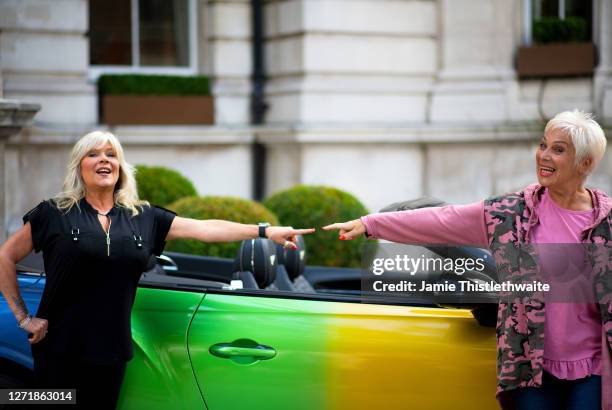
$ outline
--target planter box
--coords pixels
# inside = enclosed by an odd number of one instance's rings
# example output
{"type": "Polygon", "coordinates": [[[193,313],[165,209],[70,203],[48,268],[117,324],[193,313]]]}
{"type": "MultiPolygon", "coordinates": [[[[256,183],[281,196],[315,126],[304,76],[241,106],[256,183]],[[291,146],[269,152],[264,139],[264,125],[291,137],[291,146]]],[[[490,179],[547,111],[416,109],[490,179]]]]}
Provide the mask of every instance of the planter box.
{"type": "Polygon", "coordinates": [[[554,77],[577,76],[590,76],[594,72],[596,52],[595,47],[592,43],[550,43],[552,44],[535,45],[527,47],[520,47],[517,56],[517,72],[520,77],[554,77]]]}
{"type": "Polygon", "coordinates": [[[124,95],[103,95],[102,100],[102,122],[111,125],[179,125],[214,124],[214,108],[213,97],[209,96],[146,96],[124,95]]]}

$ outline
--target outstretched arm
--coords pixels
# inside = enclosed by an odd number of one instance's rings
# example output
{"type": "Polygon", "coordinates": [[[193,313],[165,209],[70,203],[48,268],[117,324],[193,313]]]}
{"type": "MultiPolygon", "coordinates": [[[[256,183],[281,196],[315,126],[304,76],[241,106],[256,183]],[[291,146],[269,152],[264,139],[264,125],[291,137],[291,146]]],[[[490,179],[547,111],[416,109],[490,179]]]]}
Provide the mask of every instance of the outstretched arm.
{"type": "MultiPolygon", "coordinates": [[[[177,239],[193,239],[205,242],[222,242],[239,241],[258,237],[258,226],[233,222],[222,220],[199,220],[180,217],[176,216],[173,221],[166,239],[168,240],[177,239]]],[[[271,226],[266,228],[266,237],[275,242],[282,245],[297,248],[295,241],[295,236],[312,233],[316,229],[294,229],[291,227],[283,227],[271,226]]]]}
{"type": "Polygon", "coordinates": [[[399,243],[468,245],[483,247],[488,246],[484,217],[484,201],[467,205],[453,205],[437,208],[425,208],[414,210],[371,214],[356,220],[328,225],[322,229],[327,230],[339,230],[340,239],[349,240],[367,232],[368,236],[387,240],[399,243]]]}
{"type": "Polygon", "coordinates": [[[30,253],[33,248],[30,222],[28,222],[6,241],[0,248],[0,289],[19,324],[24,324],[24,330],[32,334],[29,340],[32,344],[36,343],[43,339],[46,333],[48,322],[44,319],[30,317],[27,307],[22,298],[19,289],[16,272],[16,263],[30,253]]]}

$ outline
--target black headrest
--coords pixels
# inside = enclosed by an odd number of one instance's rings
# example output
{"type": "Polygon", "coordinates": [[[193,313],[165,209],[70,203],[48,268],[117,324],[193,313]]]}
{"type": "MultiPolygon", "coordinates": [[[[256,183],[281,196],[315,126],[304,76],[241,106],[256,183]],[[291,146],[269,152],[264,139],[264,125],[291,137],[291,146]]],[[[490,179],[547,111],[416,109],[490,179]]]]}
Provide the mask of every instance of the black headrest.
{"type": "Polygon", "coordinates": [[[448,204],[439,199],[430,197],[422,197],[416,199],[393,203],[381,209],[380,212],[388,212],[410,210],[429,207],[438,207],[443,206],[448,204]]]}
{"type": "Polygon", "coordinates": [[[290,279],[293,280],[302,274],[303,274],[306,264],[306,256],[305,241],[302,235],[296,235],[296,240],[295,242],[299,248],[295,249],[285,248],[278,244],[276,246],[276,252],[278,256],[278,263],[284,265],[290,279]]]}
{"type": "Polygon", "coordinates": [[[242,272],[247,271],[252,273],[256,281],[258,286],[262,289],[274,282],[276,275],[277,262],[276,249],[273,242],[264,238],[255,238],[257,239],[246,240],[241,243],[236,261],[236,269],[242,272]]]}

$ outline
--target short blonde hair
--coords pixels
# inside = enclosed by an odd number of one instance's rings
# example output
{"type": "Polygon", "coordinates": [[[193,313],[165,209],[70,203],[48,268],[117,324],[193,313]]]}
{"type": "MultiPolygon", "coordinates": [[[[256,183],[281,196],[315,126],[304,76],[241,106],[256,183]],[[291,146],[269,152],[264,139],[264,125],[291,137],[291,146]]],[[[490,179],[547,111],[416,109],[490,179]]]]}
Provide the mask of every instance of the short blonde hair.
{"type": "Polygon", "coordinates": [[[593,114],[574,109],[573,111],[567,111],[559,113],[547,123],[544,133],[546,134],[553,131],[560,131],[566,134],[571,140],[575,150],[576,167],[587,158],[591,158],[593,162],[592,166],[589,172],[596,168],[597,165],[603,157],[606,149],[607,142],[604,132],[598,123],[594,119],[593,114]]]}
{"type": "Polygon", "coordinates": [[[54,199],[59,209],[66,211],[66,212],[76,205],[78,208],[78,202],[85,197],[86,189],[82,178],[80,165],[83,158],[93,149],[110,143],[115,151],[120,167],[118,180],[114,192],[114,201],[115,205],[127,208],[134,216],[140,212],[139,207],[148,205],[148,201],[143,201],[138,198],[136,182],[134,175],[134,167],[126,162],[122,147],[116,136],[109,132],[99,131],[94,131],[84,136],[76,142],[72,150],[67,167],[67,174],[64,181],[63,187],[63,191],[57,195],[54,199]]]}

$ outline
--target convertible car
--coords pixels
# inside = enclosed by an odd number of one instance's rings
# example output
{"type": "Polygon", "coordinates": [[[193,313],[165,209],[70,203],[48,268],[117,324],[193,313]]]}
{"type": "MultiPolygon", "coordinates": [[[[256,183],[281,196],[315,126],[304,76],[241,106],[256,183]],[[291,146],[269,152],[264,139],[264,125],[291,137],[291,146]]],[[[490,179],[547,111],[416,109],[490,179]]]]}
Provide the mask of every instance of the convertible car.
{"type": "MultiPolygon", "coordinates": [[[[460,294],[440,302],[435,294],[419,293],[416,297],[385,300],[361,290],[362,270],[305,266],[306,251],[302,242],[298,251],[283,251],[264,239],[243,242],[236,260],[170,253],[163,254],[153,269],[142,275],[132,315],[134,357],[129,364],[119,403],[120,409],[207,409],[211,410],[340,409],[495,409],[495,304],[465,302],[460,294]]],[[[31,380],[32,361],[26,335],[17,327],[4,299],[0,299],[0,388],[27,387],[31,380]]],[[[44,275],[25,261],[20,264],[19,281],[23,296],[31,311],[36,311],[45,281],[44,275]]],[[[456,252],[486,252],[471,248],[456,252]]],[[[428,252],[443,252],[431,247],[428,252]]]]}

